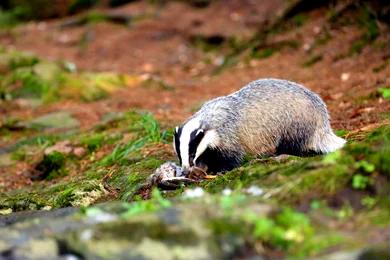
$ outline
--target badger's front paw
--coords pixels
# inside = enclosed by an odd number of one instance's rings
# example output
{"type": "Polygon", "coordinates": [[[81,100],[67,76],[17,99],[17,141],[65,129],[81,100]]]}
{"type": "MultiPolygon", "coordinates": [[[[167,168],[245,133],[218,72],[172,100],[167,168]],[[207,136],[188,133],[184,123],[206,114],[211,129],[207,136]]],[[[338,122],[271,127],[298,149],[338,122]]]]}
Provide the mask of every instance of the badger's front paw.
{"type": "Polygon", "coordinates": [[[187,178],[195,180],[212,179],[216,177],[215,175],[208,175],[206,171],[207,169],[208,168],[203,168],[195,166],[191,168],[190,169],[187,175],[186,174],[187,178]]]}

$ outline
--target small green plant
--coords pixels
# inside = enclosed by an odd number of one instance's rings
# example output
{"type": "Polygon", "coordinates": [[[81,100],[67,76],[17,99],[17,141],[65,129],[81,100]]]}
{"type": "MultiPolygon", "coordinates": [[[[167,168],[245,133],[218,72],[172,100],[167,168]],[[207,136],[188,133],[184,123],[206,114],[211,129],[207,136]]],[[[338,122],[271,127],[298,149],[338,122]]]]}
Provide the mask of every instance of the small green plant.
{"type": "Polygon", "coordinates": [[[159,124],[157,120],[155,119],[151,113],[146,113],[141,116],[141,118],[135,124],[136,127],[138,127],[142,129],[144,133],[144,138],[148,141],[153,142],[151,143],[156,143],[161,141],[161,132],[159,124]]]}
{"type": "Polygon", "coordinates": [[[19,161],[23,161],[26,160],[27,154],[26,156],[26,151],[23,149],[18,149],[12,153],[11,158],[13,160],[19,161]]]}
{"type": "Polygon", "coordinates": [[[382,93],[383,98],[386,99],[390,99],[390,87],[382,87],[378,89],[378,91],[381,95],[382,93]]]}
{"type": "Polygon", "coordinates": [[[29,69],[21,69],[23,70],[18,70],[13,73],[11,80],[11,84],[21,84],[21,87],[14,90],[11,93],[14,98],[19,97],[31,97],[40,98],[48,92],[49,87],[45,81],[44,81],[31,70],[29,69]]]}
{"type": "Polygon", "coordinates": [[[207,36],[198,35],[197,36],[193,36],[190,40],[191,44],[197,48],[198,48],[205,52],[210,52],[215,51],[222,47],[226,40],[223,36],[218,35],[206,37],[207,36]]]}
{"type": "Polygon", "coordinates": [[[356,162],[354,166],[355,166],[356,169],[361,170],[366,173],[370,173],[374,172],[375,168],[375,165],[365,160],[361,160],[361,161],[356,162]]]}
{"type": "Polygon", "coordinates": [[[145,138],[141,138],[134,141],[132,141],[126,144],[120,144],[115,147],[111,154],[110,154],[100,161],[100,165],[104,166],[108,166],[113,164],[115,163],[119,163],[119,164],[123,163],[128,155],[132,152],[136,151],[144,146],[147,142],[145,138]]]}
{"type": "Polygon", "coordinates": [[[335,131],[336,135],[341,137],[345,136],[348,132],[348,130],[340,129],[341,130],[337,130],[335,131]]]}
{"type": "Polygon", "coordinates": [[[299,27],[303,25],[304,25],[304,24],[308,19],[308,17],[306,15],[302,14],[297,14],[299,15],[295,15],[292,19],[292,23],[293,22],[295,26],[299,27]]]}
{"type": "Polygon", "coordinates": [[[266,217],[258,217],[253,215],[250,219],[254,225],[253,233],[254,237],[272,245],[272,246],[282,250],[293,251],[297,245],[302,244],[307,240],[309,240],[313,237],[314,231],[309,219],[305,214],[295,211],[290,208],[285,208],[272,218],[266,217]]]}
{"type": "Polygon", "coordinates": [[[265,48],[267,49],[257,50],[252,50],[251,55],[252,58],[258,59],[262,59],[267,58],[273,55],[277,50],[278,49],[270,48],[265,48]]]}
{"type": "Polygon", "coordinates": [[[303,63],[303,67],[310,67],[315,64],[322,60],[323,59],[323,55],[321,54],[316,54],[310,57],[303,63]]]}
{"type": "Polygon", "coordinates": [[[105,139],[105,135],[101,133],[99,133],[97,134],[89,135],[84,138],[81,141],[80,139],[80,144],[86,146],[90,152],[91,152],[101,147],[105,139]]]}
{"type": "Polygon", "coordinates": [[[352,181],[352,186],[354,189],[358,189],[363,190],[367,188],[370,185],[371,181],[369,177],[361,175],[362,174],[357,174],[353,176],[352,181]]]}
{"type": "Polygon", "coordinates": [[[139,138],[135,139],[126,144],[118,144],[114,149],[112,153],[104,158],[99,164],[106,166],[111,165],[115,163],[123,163],[128,155],[133,152],[138,150],[148,143],[158,143],[164,141],[164,137],[169,135],[170,133],[162,134],[158,121],[150,113],[140,114],[130,114],[127,116],[131,117],[133,122],[130,131],[138,133],[139,138]]]}
{"type": "Polygon", "coordinates": [[[12,56],[8,63],[8,67],[12,70],[23,67],[31,67],[38,63],[39,61],[40,60],[36,57],[32,55],[25,53],[12,53],[11,51],[10,55],[12,55],[12,56]]]}
{"type": "Polygon", "coordinates": [[[364,197],[361,201],[361,204],[366,207],[368,208],[372,208],[378,203],[378,199],[374,197],[368,196],[364,197]]]}
{"type": "Polygon", "coordinates": [[[31,10],[32,9],[27,6],[23,5],[19,5],[9,10],[0,10],[0,28],[7,28],[15,26],[19,24],[19,23],[27,18],[31,15],[31,10]]]}
{"type": "Polygon", "coordinates": [[[49,154],[45,155],[43,159],[35,168],[39,173],[38,179],[44,179],[49,180],[65,175],[64,164],[65,166],[65,157],[62,153],[55,151],[54,151],[49,154]]]}
{"type": "Polygon", "coordinates": [[[121,214],[122,217],[127,218],[143,213],[152,212],[154,212],[162,209],[171,207],[172,203],[168,200],[163,198],[161,194],[157,188],[155,188],[152,192],[152,196],[150,200],[142,200],[133,202],[129,204],[124,204],[127,209],[124,213],[121,214]]]}
{"type": "Polygon", "coordinates": [[[357,54],[361,53],[361,52],[365,46],[373,42],[378,37],[380,32],[378,27],[375,13],[367,6],[365,6],[365,7],[361,9],[361,13],[358,20],[360,27],[362,27],[364,31],[363,32],[362,36],[358,40],[354,42],[350,48],[350,54],[357,54]]]}

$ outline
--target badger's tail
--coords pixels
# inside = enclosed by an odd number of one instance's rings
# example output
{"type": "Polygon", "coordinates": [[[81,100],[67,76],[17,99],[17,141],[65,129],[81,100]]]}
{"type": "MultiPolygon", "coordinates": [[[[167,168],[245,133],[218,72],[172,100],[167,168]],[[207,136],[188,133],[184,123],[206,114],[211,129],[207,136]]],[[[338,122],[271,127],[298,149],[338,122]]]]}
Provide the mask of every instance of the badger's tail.
{"type": "Polygon", "coordinates": [[[346,141],[346,140],[335,135],[331,129],[328,130],[330,131],[319,133],[317,132],[314,136],[312,140],[312,143],[310,149],[311,149],[319,153],[328,153],[332,152],[341,148],[345,145],[346,141]]]}

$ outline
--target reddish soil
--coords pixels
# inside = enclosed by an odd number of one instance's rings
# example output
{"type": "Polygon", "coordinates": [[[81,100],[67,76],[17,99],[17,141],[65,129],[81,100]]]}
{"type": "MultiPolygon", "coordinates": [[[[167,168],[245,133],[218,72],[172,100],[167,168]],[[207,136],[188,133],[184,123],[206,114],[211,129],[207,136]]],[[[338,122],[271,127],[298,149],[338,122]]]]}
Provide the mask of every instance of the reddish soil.
{"type": "Polygon", "coordinates": [[[213,66],[208,63],[218,62],[218,52],[213,54],[206,53],[191,45],[189,39],[197,35],[209,36],[216,35],[246,39],[252,36],[260,26],[268,23],[274,13],[280,10],[282,1],[229,0],[219,1],[204,9],[196,9],[178,2],[169,3],[164,7],[151,6],[144,2],[138,2],[108,11],[146,16],[129,27],[105,22],[76,27],[59,28],[63,20],[55,20],[44,22],[33,22],[21,26],[10,32],[0,32],[0,44],[10,48],[29,51],[41,57],[53,60],[64,59],[75,63],[79,69],[93,71],[110,71],[134,74],[149,74],[158,76],[174,87],[174,90],[163,90],[142,86],[120,90],[107,99],[90,103],[82,103],[75,101],[64,101],[34,109],[16,108],[6,113],[22,117],[31,117],[58,110],[69,110],[80,120],[83,128],[87,128],[99,121],[102,115],[111,111],[124,111],[138,108],[150,110],[161,120],[173,125],[180,122],[190,115],[197,106],[210,98],[227,94],[240,88],[247,83],[258,78],[270,77],[283,78],[301,83],[321,95],[329,107],[333,127],[337,129],[356,130],[368,125],[383,122],[383,112],[390,111],[390,101],[374,95],[374,99],[367,96],[376,92],[378,87],[390,85],[390,67],[388,66],[390,54],[390,37],[388,24],[379,23],[381,34],[373,44],[366,46],[360,54],[348,55],[350,47],[362,34],[362,29],[355,25],[333,26],[327,21],[325,8],[309,12],[307,21],[303,25],[274,36],[270,41],[292,40],[298,42],[298,48],[285,47],[268,58],[239,63],[217,75],[212,75],[213,66]],[[314,55],[322,55],[322,60],[309,67],[301,65],[314,55]],[[316,42],[326,30],[329,34],[329,39],[326,43],[316,46],[316,42]]]}

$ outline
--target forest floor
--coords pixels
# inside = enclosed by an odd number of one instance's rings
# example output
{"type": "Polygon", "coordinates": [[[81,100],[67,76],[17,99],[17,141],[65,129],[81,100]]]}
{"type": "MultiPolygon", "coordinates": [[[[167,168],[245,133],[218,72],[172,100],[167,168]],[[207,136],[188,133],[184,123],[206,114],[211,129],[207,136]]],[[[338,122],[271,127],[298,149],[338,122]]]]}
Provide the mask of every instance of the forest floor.
{"type": "MultiPolygon", "coordinates": [[[[354,250],[368,244],[380,244],[390,240],[389,183],[390,147],[390,93],[390,43],[389,25],[376,20],[367,6],[324,6],[285,17],[283,23],[272,26],[278,14],[286,10],[286,1],[230,1],[214,1],[207,8],[195,8],[180,2],[170,2],[162,6],[149,4],[144,0],[113,9],[100,9],[70,18],[28,23],[0,30],[0,82],[0,213],[7,214],[20,211],[84,206],[112,200],[133,201],[141,214],[158,209],[200,186],[211,196],[209,210],[215,203],[223,208],[241,205],[256,210],[253,200],[270,207],[270,217],[257,221],[248,214],[228,220],[229,231],[220,231],[227,224],[219,219],[222,213],[200,213],[213,219],[213,232],[220,235],[224,232],[244,237],[243,242],[220,237],[220,249],[225,242],[235,244],[229,256],[244,257],[257,253],[272,258],[290,255],[296,256],[326,254],[342,250],[354,250]],[[162,162],[176,159],[171,145],[173,127],[182,122],[210,98],[230,94],[256,78],[285,78],[302,84],[320,95],[328,106],[332,127],[349,141],[347,147],[338,153],[307,158],[294,157],[282,162],[256,158],[249,159],[243,166],[215,179],[167,193],[152,195],[150,189],[140,191],[136,190],[162,162]],[[133,17],[128,24],[117,24],[106,18],[106,14],[133,17]],[[249,187],[261,189],[262,196],[248,196],[249,187]],[[250,230],[236,231],[242,223],[257,230],[253,235],[250,230]],[[265,38],[256,45],[250,45],[256,34],[265,38]],[[230,201],[224,201],[222,193],[233,191],[230,201]],[[277,233],[294,231],[289,238],[277,233]],[[150,205],[141,200],[152,197],[150,205]]],[[[85,256],[73,238],[61,238],[83,257],[96,253],[90,244],[85,256]]],[[[221,249],[213,251],[214,256],[227,254],[221,249]]],[[[118,211],[125,214],[134,209],[130,207],[118,211]]],[[[201,207],[198,202],[193,202],[193,207],[201,207]]],[[[0,244],[0,252],[7,247],[0,244]]]]}

